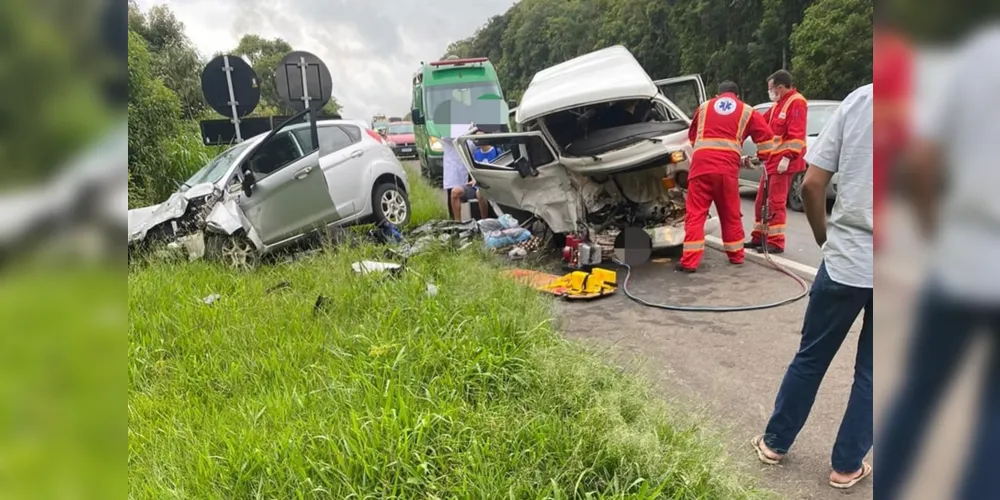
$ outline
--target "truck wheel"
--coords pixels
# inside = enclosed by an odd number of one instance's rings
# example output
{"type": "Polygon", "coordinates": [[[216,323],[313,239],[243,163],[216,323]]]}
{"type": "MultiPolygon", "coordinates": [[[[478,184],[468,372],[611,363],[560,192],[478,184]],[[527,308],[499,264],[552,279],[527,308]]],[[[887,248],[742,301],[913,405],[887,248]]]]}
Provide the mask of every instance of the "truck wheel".
{"type": "Polygon", "coordinates": [[[386,183],[377,186],[374,190],[372,200],[373,212],[376,222],[386,221],[392,224],[398,228],[403,228],[409,224],[411,215],[410,202],[405,191],[395,184],[391,183],[386,183]]]}

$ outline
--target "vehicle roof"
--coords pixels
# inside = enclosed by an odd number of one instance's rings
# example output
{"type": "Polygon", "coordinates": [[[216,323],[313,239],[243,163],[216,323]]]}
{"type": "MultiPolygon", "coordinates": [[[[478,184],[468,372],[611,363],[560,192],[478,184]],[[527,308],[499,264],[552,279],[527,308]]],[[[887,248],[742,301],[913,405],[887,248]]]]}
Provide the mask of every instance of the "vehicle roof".
{"type": "Polygon", "coordinates": [[[558,111],[592,103],[631,98],[652,98],[658,93],[658,89],[650,77],[630,52],[623,46],[617,45],[583,55],[537,72],[527,87],[517,108],[516,121],[522,123],[558,111]]]}
{"type": "MultiPolygon", "coordinates": [[[[352,125],[360,127],[364,129],[368,128],[364,122],[359,120],[343,119],[337,119],[333,120],[321,120],[317,121],[317,127],[337,125],[352,125]]],[[[252,144],[260,141],[272,131],[268,131],[247,139],[243,142],[252,144]]],[[[289,127],[289,130],[293,130],[308,127],[308,123],[298,123],[289,127]]]]}

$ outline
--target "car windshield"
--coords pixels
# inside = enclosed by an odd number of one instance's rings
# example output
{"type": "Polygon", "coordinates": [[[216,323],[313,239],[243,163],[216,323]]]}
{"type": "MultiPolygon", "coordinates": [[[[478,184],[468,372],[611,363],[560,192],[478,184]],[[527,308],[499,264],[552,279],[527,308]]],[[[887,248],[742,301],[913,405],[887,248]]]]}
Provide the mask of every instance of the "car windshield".
{"type": "Polygon", "coordinates": [[[460,120],[451,123],[470,123],[474,121],[474,106],[477,112],[482,109],[481,99],[485,97],[495,97],[499,104],[501,95],[497,82],[481,82],[476,83],[431,86],[426,88],[425,100],[432,119],[435,123],[447,123],[451,120],[460,120]],[[450,102],[451,106],[444,106],[450,102]]]}
{"type": "Polygon", "coordinates": [[[186,181],[185,184],[188,187],[203,183],[214,183],[220,180],[230,168],[235,160],[248,146],[249,142],[243,142],[218,155],[186,181]]]}
{"type": "Polygon", "coordinates": [[[395,125],[395,124],[389,126],[387,130],[387,135],[393,135],[412,134],[414,131],[412,124],[403,124],[395,125]]]}
{"type": "MultiPolygon", "coordinates": [[[[807,136],[818,136],[836,111],[838,107],[837,105],[811,105],[808,107],[807,122],[807,136]]],[[[768,104],[755,106],[755,109],[762,114],[766,113],[771,106],[769,102],[768,104]]]]}

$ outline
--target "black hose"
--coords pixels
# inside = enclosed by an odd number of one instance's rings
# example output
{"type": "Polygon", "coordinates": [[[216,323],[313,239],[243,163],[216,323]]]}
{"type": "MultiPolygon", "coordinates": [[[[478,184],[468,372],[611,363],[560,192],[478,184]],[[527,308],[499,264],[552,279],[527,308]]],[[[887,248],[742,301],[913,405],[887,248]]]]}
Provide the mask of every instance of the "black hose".
{"type": "MultiPolygon", "coordinates": [[[[798,284],[801,290],[798,294],[792,297],[778,301],[759,304],[726,306],[686,306],[651,302],[634,295],[628,290],[628,285],[631,275],[631,266],[614,258],[614,261],[626,269],[625,277],[621,284],[621,289],[628,298],[644,306],[659,309],[684,312],[738,312],[762,310],[779,307],[799,300],[808,295],[809,287],[805,280],[779,264],[774,262],[767,250],[766,238],[769,218],[766,207],[762,212],[763,233],[762,252],[765,258],[772,268],[787,275],[798,284]]],[[[769,182],[765,169],[761,166],[764,177],[764,206],[768,204],[769,182]]]]}

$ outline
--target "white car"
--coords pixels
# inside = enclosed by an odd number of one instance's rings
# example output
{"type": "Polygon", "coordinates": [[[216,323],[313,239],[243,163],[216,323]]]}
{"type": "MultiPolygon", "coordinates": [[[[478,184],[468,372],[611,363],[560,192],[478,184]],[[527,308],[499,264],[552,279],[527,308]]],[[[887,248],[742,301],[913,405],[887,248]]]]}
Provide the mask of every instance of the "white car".
{"type": "Polygon", "coordinates": [[[202,168],[162,204],[131,210],[128,214],[128,241],[130,245],[155,235],[173,238],[205,229],[209,233],[233,236],[243,234],[261,254],[291,244],[313,230],[356,223],[386,221],[398,226],[405,226],[410,220],[409,187],[405,170],[377,133],[350,120],[326,120],[317,122],[318,148],[313,138],[307,114],[299,113],[271,132],[253,137],[223,152],[202,168]]]}
{"type": "MultiPolygon", "coordinates": [[[[501,206],[536,214],[556,234],[577,234],[599,244],[605,251],[614,244],[614,238],[624,227],[641,226],[651,235],[654,248],[676,246],[683,242],[684,197],[692,149],[688,137],[689,113],[665,96],[665,92],[689,95],[695,108],[707,99],[700,75],[691,75],[654,82],[626,48],[614,45],[536,72],[513,113],[516,132],[466,135],[457,141],[464,163],[487,198],[501,206]],[[472,151],[476,145],[486,143],[507,151],[490,164],[474,162],[472,151]]],[[[705,231],[717,231],[718,219],[710,218],[705,231]]]]}
{"type": "MultiPolygon", "coordinates": [[[[822,100],[808,100],[806,148],[810,148],[840,105],[840,101],[822,100]]],[[[787,207],[792,210],[802,212],[804,208],[801,189],[804,172],[793,177],[790,186],[787,201],[787,207]]],[[[760,173],[759,169],[740,169],[740,187],[751,187],[756,189],[759,185],[760,173]]],[[[743,154],[749,156],[756,156],[756,145],[749,137],[743,144],[743,154]]],[[[840,175],[835,173],[827,189],[827,198],[833,200],[836,195],[836,186],[840,175]]],[[[753,106],[756,111],[763,114],[774,104],[768,102],[753,106]]]]}

